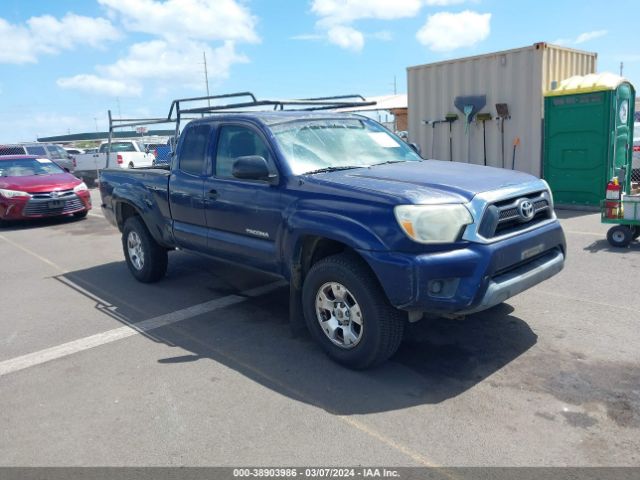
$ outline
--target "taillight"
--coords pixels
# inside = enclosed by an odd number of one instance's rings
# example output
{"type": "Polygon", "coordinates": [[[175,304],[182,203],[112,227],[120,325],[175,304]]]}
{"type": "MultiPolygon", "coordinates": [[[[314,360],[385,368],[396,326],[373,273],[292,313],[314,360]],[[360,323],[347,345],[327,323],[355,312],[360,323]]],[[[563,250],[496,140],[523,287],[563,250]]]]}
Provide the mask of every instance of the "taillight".
{"type": "Polygon", "coordinates": [[[633,148],[633,152],[640,152],[640,145],[634,145],[633,148]]]}
{"type": "Polygon", "coordinates": [[[156,150],[155,148],[153,153],[157,160],[158,154],[157,148],[156,150]]]}
{"type": "Polygon", "coordinates": [[[117,157],[117,164],[123,164],[123,159],[122,155],[118,154],[117,157]]]}

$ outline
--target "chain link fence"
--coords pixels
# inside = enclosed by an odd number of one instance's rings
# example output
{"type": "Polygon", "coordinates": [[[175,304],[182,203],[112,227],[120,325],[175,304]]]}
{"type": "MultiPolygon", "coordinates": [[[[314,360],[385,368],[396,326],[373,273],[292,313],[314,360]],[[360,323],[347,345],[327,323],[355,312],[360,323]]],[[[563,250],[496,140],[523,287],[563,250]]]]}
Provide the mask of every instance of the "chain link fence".
{"type": "Polygon", "coordinates": [[[0,156],[17,155],[22,155],[26,154],[25,148],[22,146],[1,146],[0,144],[0,156]]]}

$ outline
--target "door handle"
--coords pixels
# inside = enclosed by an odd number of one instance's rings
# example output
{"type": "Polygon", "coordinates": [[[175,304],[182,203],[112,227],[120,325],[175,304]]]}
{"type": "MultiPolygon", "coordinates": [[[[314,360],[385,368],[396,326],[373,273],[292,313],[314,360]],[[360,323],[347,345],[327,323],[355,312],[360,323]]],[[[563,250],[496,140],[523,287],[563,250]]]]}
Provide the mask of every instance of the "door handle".
{"type": "Polygon", "coordinates": [[[218,195],[218,194],[217,190],[213,189],[212,189],[210,190],[209,191],[209,195],[208,193],[209,198],[214,200],[217,199],[218,195]]]}

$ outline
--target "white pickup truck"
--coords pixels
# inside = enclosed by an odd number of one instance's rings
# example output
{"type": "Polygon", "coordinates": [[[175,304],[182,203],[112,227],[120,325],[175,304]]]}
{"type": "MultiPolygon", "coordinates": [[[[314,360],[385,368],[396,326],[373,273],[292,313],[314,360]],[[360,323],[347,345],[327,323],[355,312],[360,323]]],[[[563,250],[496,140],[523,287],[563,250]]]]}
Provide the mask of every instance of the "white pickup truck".
{"type": "MultiPolygon", "coordinates": [[[[139,142],[135,140],[118,140],[111,143],[111,155],[109,163],[109,168],[114,168],[118,167],[125,168],[151,167],[155,158],[153,153],[147,153],[143,145],[139,142]]],[[[97,179],[98,171],[107,167],[107,152],[109,147],[108,142],[102,142],[97,153],[91,153],[75,155],[76,166],[74,174],[91,183],[97,179]]]]}

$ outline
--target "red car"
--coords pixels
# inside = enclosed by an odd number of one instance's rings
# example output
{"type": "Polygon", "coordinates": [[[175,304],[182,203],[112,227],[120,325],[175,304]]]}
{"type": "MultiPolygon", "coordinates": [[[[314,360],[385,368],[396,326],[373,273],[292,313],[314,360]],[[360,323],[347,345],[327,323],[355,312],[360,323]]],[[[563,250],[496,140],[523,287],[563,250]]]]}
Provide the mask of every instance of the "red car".
{"type": "Polygon", "coordinates": [[[85,183],[60,167],[49,159],[25,155],[0,156],[0,223],[6,220],[19,220],[24,219],[68,215],[72,214],[77,217],[85,217],[91,208],[90,193],[85,183]]]}

